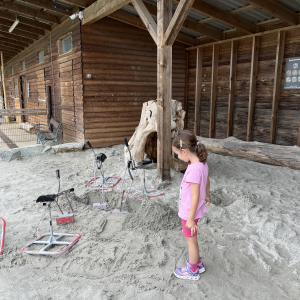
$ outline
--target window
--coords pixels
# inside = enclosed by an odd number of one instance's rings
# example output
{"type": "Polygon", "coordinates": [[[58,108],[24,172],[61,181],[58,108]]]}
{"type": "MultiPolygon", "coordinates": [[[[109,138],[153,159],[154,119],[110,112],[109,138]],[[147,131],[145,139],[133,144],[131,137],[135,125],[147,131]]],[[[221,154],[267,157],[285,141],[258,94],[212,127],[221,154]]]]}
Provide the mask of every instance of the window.
{"type": "Polygon", "coordinates": [[[13,75],[14,74],[14,70],[12,66],[11,68],[11,74],[13,75]]]}
{"type": "Polygon", "coordinates": [[[44,61],[44,51],[41,51],[38,53],[39,57],[39,63],[43,63],[44,61]]]}
{"type": "Polygon", "coordinates": [[[72,39],[71,35],[70,35],[66,37],[61,40],[61,54],[64,54],[71,51],[72,49],[72,39]]]}
{"type": "Polygon", "coordinates": [[[22,61],[22,70],[25,70],[26,66],[25,65],[25,61],[26,60],[22,61]]]}

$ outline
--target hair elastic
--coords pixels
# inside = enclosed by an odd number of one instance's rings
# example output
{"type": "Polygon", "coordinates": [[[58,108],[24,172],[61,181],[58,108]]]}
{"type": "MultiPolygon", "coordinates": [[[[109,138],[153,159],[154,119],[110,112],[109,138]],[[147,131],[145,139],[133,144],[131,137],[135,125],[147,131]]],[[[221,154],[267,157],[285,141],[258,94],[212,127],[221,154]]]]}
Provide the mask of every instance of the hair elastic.
{"type": "Polygon", "coordinates": [[[180,149],[182,149],[182,140],[180,138],[180,149]]]}
{"type": "Polygon", "coordinates": [[[199,145],[199,141],[198,140],[197,145],[199,145]]]}

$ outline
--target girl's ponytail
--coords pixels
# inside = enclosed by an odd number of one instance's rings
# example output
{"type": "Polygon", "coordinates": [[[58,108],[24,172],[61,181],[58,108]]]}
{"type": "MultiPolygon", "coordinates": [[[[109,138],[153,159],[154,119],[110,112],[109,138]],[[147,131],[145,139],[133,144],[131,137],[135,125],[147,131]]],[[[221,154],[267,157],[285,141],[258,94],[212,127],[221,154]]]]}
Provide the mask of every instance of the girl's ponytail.
{"type": "Polygon", "coordinates": [[[206,163],[207,157],[207,151],[205,146],[199,142],[198,141],[196,145],[195,148],[196,146],[196,150],[195,152],[197,156],[200,159],[198,160],[204,164],[206,163]]]}

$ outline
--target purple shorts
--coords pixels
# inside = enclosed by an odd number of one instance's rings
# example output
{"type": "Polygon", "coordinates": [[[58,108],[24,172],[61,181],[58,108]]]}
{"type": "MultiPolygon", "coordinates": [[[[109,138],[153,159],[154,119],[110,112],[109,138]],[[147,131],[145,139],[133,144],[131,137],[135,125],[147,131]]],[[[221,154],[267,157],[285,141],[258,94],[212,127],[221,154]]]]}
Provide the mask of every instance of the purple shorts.
{"type": "MultiPolygon", "coordinates": [[[[187,221],[182,219],[182,232],[185,237],[193,237],[197,235],[197,229],[192,236],[191,232],[191,229],[185,227],[187,221]]],[[[196,219],[194,220],[196,225],[197,225],[199,219],[196,219]]]]}

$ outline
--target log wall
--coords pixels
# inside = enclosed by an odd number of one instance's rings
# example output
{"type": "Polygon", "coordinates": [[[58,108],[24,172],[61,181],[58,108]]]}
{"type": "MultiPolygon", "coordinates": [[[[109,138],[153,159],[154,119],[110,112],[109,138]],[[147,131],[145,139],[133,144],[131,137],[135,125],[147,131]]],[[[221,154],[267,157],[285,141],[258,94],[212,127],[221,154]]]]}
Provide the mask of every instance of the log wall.
{"type": "MultiPolygon", "coordinates": [[[[277,32],[259,37],[259,44],[257,70],[254,113],[253,128],[253,140],[260,142],[269,143],[270,139],[272,108],[277,42],[277,32]]],[[[275,141],[276,144],[287,145],[292,146],[297,144],[299,129],[300,105],[300,90],[284,90],[285,62],[287,58],[300,56],[300,34],[298,29],[286,32],[283,64],[281,76],[280,93],[275,141]]],[[[253,37],[237,41],[237,52],[236,81],[234,90],[233,136],[242,140],[247,140],[247,125],[248,119],[252,47],[253,37]]],[[[215,115],[215,129],[213,137],[222,139],[227,137],[227,131],[228,103],[230,91],[230,68],[231,46],[231,42],[224,42],[219,45],[218,77],[216,85],[217,91],[217,95],[215,115]]],[[[212,55],[213,46],[203,47],[202,80],[200,110],[200,135],[204,137],[209,137],[211,89],[212,55]]],[[[188,121],[187,125],[189,129],[194,130],[195,112],[196,70],[196,62],[197,50],[189,50],[188,105],[188,121]]]]}
{"type": "MultiPolygon", "coordinates": [[[[85,137],[96,147],[101,147],[123,143],[124,137],[130,138],[139,122],[142,108],[142,103],[157,98],[157,47],[147,31],[134,27],[109,18],[105,18],[89,26],[82,26],[82,49],[83,71],[85,127],[85,137]],[[88,79],[87,74],[91,74],[92,78],[88,79]]],[[[173,94],[172,98],[181,101],[184,105],[185,85],[185,45],[176,42],[173,47],[173,94]]]]}
{"type": "MultiPolygon", "coordinates": [[[[45,86],[51,86],[52,116],[59,122],[63,122],[59,134],[61,139],[65,142],[84,141],[83,94],[82,71],[81,42],[81,26],[79,22],[73,24],[69,17],[62,24],[57,26],[49,33],[26,49],[10,61],[5,64],[5,73],[7,97],[9,108],[15,108],[15,87],[18,83],[18,79],[22,76],[27,95],[27,83],[29,83],[29,91],[30,97],[27,99],[26,108],[46,108],[46,97],[45,86]],[[59,40],[69,34],[72,34],[72,50],[64,54],[60,54],[59,49],[59,40]],[[38,53],[44,49],[44,62],[39,64],[38,57],[38,53]],[[22,61],[25,61],[26,69],[22,71],[22,61]],[[14,70],[14,74],[10,74],[12,66],[14,70]]],[[[28,121],[34,124],[39,122],[46,123],[46,116],[37,117],[29,117],[28,121]]]]}

